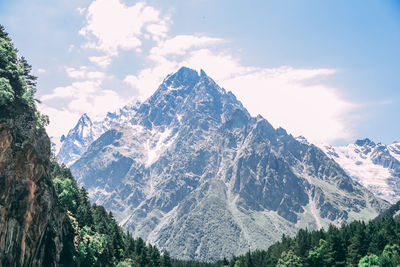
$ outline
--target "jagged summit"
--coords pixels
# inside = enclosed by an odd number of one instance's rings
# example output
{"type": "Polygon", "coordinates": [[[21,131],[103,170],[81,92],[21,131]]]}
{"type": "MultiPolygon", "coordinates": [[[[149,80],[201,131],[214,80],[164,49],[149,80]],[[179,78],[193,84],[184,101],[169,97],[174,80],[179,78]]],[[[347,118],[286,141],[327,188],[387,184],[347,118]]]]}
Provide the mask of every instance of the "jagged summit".
{"type": "Polygon", "coordinates": [[[366,139],[360,139],[356,140],[354,144],[361,147],[362,146],[368,145],[369,146],[375,146],[376,144],[368,138],[364,138],[366,139]]]}
{"type": "MultiPolygon", "coordinates": [[[[152,130],[153,126],[170,125],[172,122],[175,126],[187,121],[188,118],[193,119],[192,116],[198,117],[197,115],[202,116],[201,120],[205,123],[205,117],[211,120],[215,120],[219,121],[223,120],[223,115],[227,108],[231,112],[236,108],[241,110],[250,116],[233,94],[221,88],[209,77],[202,70],[199,76],[197,71],[182,66],[176,73],[168,75],[168,76],[159,87],[157,91],[138,108],[137,115],[132,119],[132,124],[141,124],[152,130]]],[[[198,119],[191,122],[196,123],[198,119]]]]}
{"type": "Polygon", "coordinates": [[[186,67],[181,67],[178,71],[174,73],[167,76],[163,83],[167,88],[169,87],[178,88],[181,86],[188,87],[192,87],[199,79],[200,78],[196,70],[191,69],[186,67]]]}

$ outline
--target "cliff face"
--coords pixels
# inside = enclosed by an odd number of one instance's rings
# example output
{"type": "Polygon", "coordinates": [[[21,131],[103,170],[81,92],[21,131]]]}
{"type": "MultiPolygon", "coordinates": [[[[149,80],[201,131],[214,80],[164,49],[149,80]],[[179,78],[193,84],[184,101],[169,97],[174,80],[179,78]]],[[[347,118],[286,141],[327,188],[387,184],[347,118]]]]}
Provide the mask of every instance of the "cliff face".
{"type": "Polygon", "coordinates": [[[66,214],[57,206],[57,198],[49,174],[50,141],[44,130],[37,130],[32,126],[19,120],[10,120],[6,123],[0,123],[0,248],[0,266],[68,266],[72,264],[73,231],[66,214]],[[24,125],[18,128],[17,124],[24,125]],[[22,134],[24,138],[20,139],[22,134]]]}

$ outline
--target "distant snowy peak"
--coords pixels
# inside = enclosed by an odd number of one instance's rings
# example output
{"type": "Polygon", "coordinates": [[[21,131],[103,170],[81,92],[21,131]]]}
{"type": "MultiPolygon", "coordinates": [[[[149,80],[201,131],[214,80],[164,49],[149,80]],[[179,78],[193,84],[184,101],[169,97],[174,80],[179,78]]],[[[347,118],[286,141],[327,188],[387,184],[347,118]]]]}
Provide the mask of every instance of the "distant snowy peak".
{"type": "Polygon", "coordinates": [[[100,121],[92,121],[86,113],[81,116],[74,128],[73,128],[68,132],[67,136],[63,135],[60,140],[60,149],[57,154],[57,159],[68,167],[81,157],[83,153],[85,153],[89,145],[101,135],[112,128],[129,122],[138,109],[141,103],[138,100],[135,104],[126,106],[114,112],[108,112],[105,118],[100,121]]]}
{"type": "Polygon", "coordinates": [[[377,144],[366,137],[365,139],[358,140],[353,144],[345,146],[321,146],[321,148],[327,155],[333,159],[355,180],[367,188],[373,193],[378,196],[393,203],[397,202],[400,198],[400,143],[398,142],[388,146],[380,143],[377,144]]]}
{"type": "Polygon", "coordinates": [[[400,142],[394,142],[394,143],[389,146],[388,145],[389,152],[391,155],[391,156],[395,158],[400,162],[400,142]]]}

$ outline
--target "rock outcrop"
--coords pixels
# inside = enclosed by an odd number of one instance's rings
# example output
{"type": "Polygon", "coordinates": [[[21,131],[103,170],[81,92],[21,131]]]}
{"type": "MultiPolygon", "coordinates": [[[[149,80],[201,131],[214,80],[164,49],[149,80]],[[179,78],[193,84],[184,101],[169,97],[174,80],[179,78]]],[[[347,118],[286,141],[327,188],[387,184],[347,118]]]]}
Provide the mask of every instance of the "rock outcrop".
{"type": "Polygon", "coordinates": [[[50,141],[44,130],[39,130],[27,119],[22,118],[0,123],[0,251],[0,266],[73,266],[72,258],[73,244],[73,230],[65,213],[58,207],[56,194],[49,175],[50,141]]]}

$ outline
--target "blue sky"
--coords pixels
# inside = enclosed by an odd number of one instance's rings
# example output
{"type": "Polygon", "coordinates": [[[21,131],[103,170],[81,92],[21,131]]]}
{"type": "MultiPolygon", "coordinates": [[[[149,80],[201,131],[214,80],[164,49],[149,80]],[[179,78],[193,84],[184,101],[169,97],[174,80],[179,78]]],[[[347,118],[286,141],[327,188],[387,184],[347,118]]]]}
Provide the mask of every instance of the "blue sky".
{"type": "Polygon", "coordinates": [[[16,46],[32,65],[39,79],[38,96],[42,101],[41,109],[50,116],[49,134],[57,138],[74,125],[81,114],[86,111],[93,119],[101,119],[105,113],[137,99],[145,100],[151,94],[166,75],[183,65],[198,69],[202,68],[223,87],[235,93],[253,115],[261,114],[276,127],[282,126],[294,135],[303,135],[315,142],[346,144],[358,138],[370,137],[377,142],[389,143],[400,139],[400,1],[248,1],[216,0],[179,1],[85,0],[32,1],[24,0],[1,0],[0,5],[0,23],[5,26],[16,46]]]}

